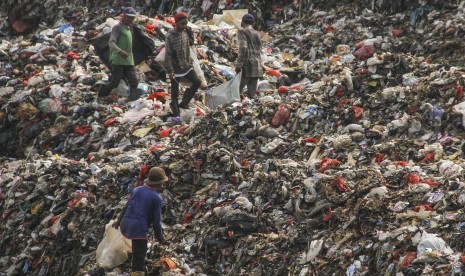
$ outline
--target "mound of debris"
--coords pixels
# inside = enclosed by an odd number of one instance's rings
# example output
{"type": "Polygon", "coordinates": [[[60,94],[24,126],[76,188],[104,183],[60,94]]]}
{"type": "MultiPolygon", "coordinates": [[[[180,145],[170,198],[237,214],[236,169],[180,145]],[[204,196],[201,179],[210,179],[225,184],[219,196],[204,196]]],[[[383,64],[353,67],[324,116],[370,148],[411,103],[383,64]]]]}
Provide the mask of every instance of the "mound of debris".
{"type": "MultiPolygon", "coordinates": [[[[156,56],[163,46],[165,33],[172,28],[169,16],[140,15],[135,23],[144,34],[152,39],[155,51],[138,67],[140,87],[145,93],[138,101],[123,101],[127,88],[123,84],[112,92],[120,100],[106,105],[96,101],[98,84],[107,77],[108,70],[96,51],[95,40],[107,32],[115,21],[107,5],[99,4],[73,17],[76,22],[56,21],[53,27],[42,25],[22,36],[2,37],[1,51],[0,124],[0,207],[3,214],[0,223],[0,275],[128,275],[129,261],[115,268],[101,268],[96,260],[95,251],[104,234],[106,224],[118,215],[133,188],[141,184],[151,165],[166,168],[171,180],[163,195],[165,203],[163,217],[167,246],[154,245],[147,257],[147,271],[149,275],[440,275],[462,275],[465,259],[463,241],[465,193],[464,170],[465,147],[464,136],[465,119],[463,51],[458,45],[462,34],[464,3],[431,1],[427,3],[400,1],[360,1],[334,7],[332,1],[295,1],[291,3],[268,1],[281,12],[265,18],[264,26],[273,26],[273,31],[262,29],[263,53],[267,72],[258,87],[256,100],[245,98],[228,105],[211,109],[205,100],[213,88],[234,77],[235,41],[234,12],[226,11],[207,22],[200,20],[192,25],[197,34],[197,56],[209,87],[181,116],[181,121],[168,117],[169,90],[156,56]]],[[[200,1],[186,1],[186,5],[169,8],[186,9],[203,20],[207,8],[193,5],[200,1]]],[[[254,2],[217,1],[211,12],[250,5],[254,2]]],[[[259,2],[251,10],[258,13],[266,2],[259,2]]]]}

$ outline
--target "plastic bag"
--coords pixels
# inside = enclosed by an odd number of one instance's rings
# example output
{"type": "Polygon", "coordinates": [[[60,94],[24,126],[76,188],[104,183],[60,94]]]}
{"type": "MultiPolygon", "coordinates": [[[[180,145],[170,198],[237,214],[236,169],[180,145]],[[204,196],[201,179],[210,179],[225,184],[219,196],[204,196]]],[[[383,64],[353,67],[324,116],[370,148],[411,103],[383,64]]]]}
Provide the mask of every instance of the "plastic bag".
{"type": "Polygon", "coordinates": [[[165,67],[164,62],[165,64],[165,54],[166,52],[164,47],[158,54],[155,59],[156,62],[163,68],[165,67]]]}
{"type": "Polygon", "coordinates": [[[442,238],[436,236],[438,235],[434,234],[430,234],[426,232],[423,232],[419,243],[417,247],[417,256],[420,257],[426,254],[433,255],[448,255],[453,253],[453,251],[442,238]]]}
{"type": "Polygon", "coordinates": [[[240,72],[231,80],[222,84],[214,89],[207,91],[206,96],[206,103],[209,108],[214,108],[222,105],[229,104],[236,101],[240,101],[240,91],[239,91],[242,73],[240,72]]]}
{"type": "Polygon", "coordinates": [[[105,235],[103,239],[99,244],[96,251],[96,259],[98,264],[102,267],[106,269],[110,269],[119,265],[126,261],[128,258],[128,254],[132,249],[132,245],[131,240],[127,239],[121,234],[120,229],[116,229],[112,227],[113,221],[112,219],[105,227],[105,235]]]}
{"type": "Polygon", "coordinates": [[[193,64],[194,70],[201,81],[201,88],[203,89],[207,88],[207,83],[204,73],[201,69],[199,59],[198,61],[196,50],[193,48],[195,47],[190,47],[190,54],[193,61],[193,64]]]}
{"type": "Polygon", "coordinates": [[[59,99],[53,98],[47,98],[45,99],[44,99],[38,103],[38,109],[42,112],[47,114],[52,113],[57,113],[61,111],[62,107],[62,103],[59,99]]]}
{"type": "Polygon", "coordinates": [[[354,56],[355,56],[361,60],[365,60],[371,57],[375,52],[375,48],[372,46],[363,45],[363,46],[354,52],[354,56]]]}
{"type": "Polygon", "coordinates": [[[277,127],[286,123],[290,116],[290,113],[289,106],[285,104],[282,104],[277,107],[277,108],[274,116],[271,123],[273,126],[277,127]]]}

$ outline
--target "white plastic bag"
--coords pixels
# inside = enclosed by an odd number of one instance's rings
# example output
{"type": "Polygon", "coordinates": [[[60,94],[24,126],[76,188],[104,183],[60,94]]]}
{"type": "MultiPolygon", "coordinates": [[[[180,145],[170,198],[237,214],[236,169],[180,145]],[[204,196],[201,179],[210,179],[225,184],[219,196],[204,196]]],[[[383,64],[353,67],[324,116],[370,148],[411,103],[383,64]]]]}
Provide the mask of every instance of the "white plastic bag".
{"type": "Polygon", "coordinates": [[[191,58],[192,56],[194,70],[201,81],[201,88],[203,89],[207,88],[207,83],[204,73],[201,69],[199,60],[198,60],[196,51],[194,47],[190,47],[190,52],[191,58]]]}
{"type": "Polygon", "coordinates": [[[435,255],[449,255],[453,253],[454,252],[447,244],[443,239],[439,237],[435,234],[430,234],[425,231],[424,231],[421,236],[420,242],[419,243],[417,247],[417,257],[420,257],[426,254],[435,255]]]}
{"type": "Polygon", "coordinates": [[[164,61],[165,63],[165,48],[163,48],[158,54],[155,59],[156,62],[160,64],[159,65],[163,68],[165,67],[164,61]]]}
{"type": "Polygon", "coordinates": [[[103,239],[99,244],[96,251],[96,258],[98,265],[106,269],[110,269],[115,267],[125,262],[128,258],[128,254],[132,249],[132,245],[131,240],[125,238],[120,232],[120,228],[116,229],[112,227],[113,221],[112,219],[105,227],[105,235],[103,239]]]}
{"type": "Polygon", "coordinates": [[[229,104],[236,101],[240,101],[240,85],[242,72],[240,72],[231,80],[222,84],[214,89],[207,91],[206,96],[206,103],[209,108],[214,108],[223,105],[229,104]]]}

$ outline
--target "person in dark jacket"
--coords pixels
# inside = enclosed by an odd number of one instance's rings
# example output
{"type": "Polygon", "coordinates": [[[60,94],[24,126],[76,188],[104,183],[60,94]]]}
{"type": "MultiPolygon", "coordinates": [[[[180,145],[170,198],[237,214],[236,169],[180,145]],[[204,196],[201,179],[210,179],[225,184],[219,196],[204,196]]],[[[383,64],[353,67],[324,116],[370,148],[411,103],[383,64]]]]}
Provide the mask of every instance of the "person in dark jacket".
{"type": "Polygon", "coordinates": [[[235,71],[238,73],[242,71],[242,75],[240,87],[241,93],[245,86],[247,86],[247,96],[250,98],[254,98],[258,85],[258,81],[263,75],[263,67],[261,59],[261,52],[262,46],[260,38],[257,32],[252,27],[255,21],[254,15],[246,14],[242,17],[241,26],[243,28],[238,31],[238,40],[239,48],[235,71]]]}
{"type": "Polygon", "coordinates": [[[188,15],[183,12],[179,12],[174,16],[176,27],[166,35],[165,48],[165,69],[171,81],[171,101],[170,106],[174,116],[179,116],[180,114],[179,108],[187,109],[190,102],[201,85],[201,81],[197,75],[193,67],[193,60],[190,54],[190,48],[194,43],[194,37],[192,31],[187,28],[188,22],[188,15]],[[182,101],[178,104],[179,86],[179,82],[182,77],[186,79],[193,85],[186,89],[183,96],[182,101]]]}
{"type": "Polygon", "coordinates": [[[144,268],[144,261],[148,247],[147,242],[149,227],[152,226],[157,240],[161,244],[165,244],[161,223],[163,200],[160,194],[163,190],[164,184],[169,180],[162,168],[156,167],[151,168],[145,181],[145,185],[136,187],[132,192],[128,201],[121,213],[118,220],[114,225],[116,228],[121,226],[121,232],[124,236],[132,241],[132,271],[131,276],[141,276],[145,275],[144,268]]]}
{"type": "Polygon", "coordinates": [[[132,37],[131,26],[136,16],[136,11],[131,7],[126,7],[123,12],[123,16],[120,23],[113,26],[109,40],[110,54],[109,58],[111,65],[110,84],[101,88],[99,92],[99,97],[104,97],[108,96],[112,89],[116,88],[119,84],[120,80],[124,78],[129,82],[129,100],[137,100],[140,96],[140,92],[137,91],[138,81],[134,66],[134,61],[132,49],[132,37]]]}

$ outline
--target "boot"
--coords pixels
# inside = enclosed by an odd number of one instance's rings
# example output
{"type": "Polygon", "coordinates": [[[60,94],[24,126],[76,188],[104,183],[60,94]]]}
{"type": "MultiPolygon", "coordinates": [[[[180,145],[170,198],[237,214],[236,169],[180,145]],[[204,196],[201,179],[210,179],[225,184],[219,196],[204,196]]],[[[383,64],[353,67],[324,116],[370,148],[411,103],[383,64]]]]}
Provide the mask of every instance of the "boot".
{"type": "Polygon", "coordinates": [[[195,94],[195,92],[189,88],[187,89],[186,89],[182,100],[180,104],[179,105],[180,108],[187,109],[189,108],[189,102],[191,101],[195,94]]]}
{"type": "Polygon", "coordinates": [[[112,89],[110,89],[108,84],[101,84],[101,85],[98,92],[98,97],[100,98],[105,97],[109,95],[112,89]]]}
{"type": "Polygon", "coordinates": [[[139,99],[142,94],[142,93],[139,89],[135,88],[130,88],[129,91],[129,95],[128,99],[131,101],[133,101],[139,99]]]}
{"type": "Polygon", "coordinates": [[[176,96],[172,94],[170,105],[170,107],[172,111],[173,116],[180,116],[180,112],[178,102],[178,98],[176,94],[176,96]]]}
{"type": "Polygon", "coordinates": [[[131,272],[130,276],[145,276],[145,272],[139,271],[133,271],[135,272],[131,272]]]}

